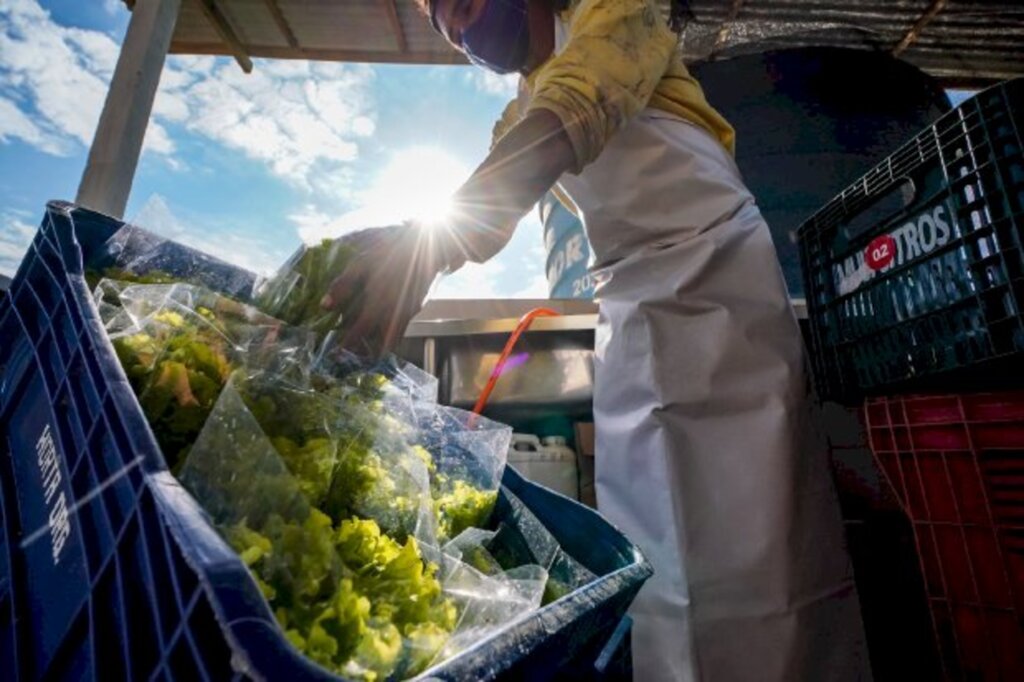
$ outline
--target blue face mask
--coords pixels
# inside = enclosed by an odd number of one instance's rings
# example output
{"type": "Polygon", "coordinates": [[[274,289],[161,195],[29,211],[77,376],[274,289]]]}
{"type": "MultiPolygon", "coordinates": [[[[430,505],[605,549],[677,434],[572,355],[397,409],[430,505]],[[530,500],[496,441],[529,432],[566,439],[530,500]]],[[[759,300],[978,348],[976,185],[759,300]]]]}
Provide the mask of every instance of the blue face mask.
{"type": "MultiPolygon", "coordinates": [[[[525,66],[529,48],[529,38],[527,0],[488,0],[480,15],[472,25],[461,33],[461,48],[471,62],[500,74],[506,74],[519,71],[525,66]]],[[[436,18],[432,16],[434,27],[438,28],[436,18]]]]}

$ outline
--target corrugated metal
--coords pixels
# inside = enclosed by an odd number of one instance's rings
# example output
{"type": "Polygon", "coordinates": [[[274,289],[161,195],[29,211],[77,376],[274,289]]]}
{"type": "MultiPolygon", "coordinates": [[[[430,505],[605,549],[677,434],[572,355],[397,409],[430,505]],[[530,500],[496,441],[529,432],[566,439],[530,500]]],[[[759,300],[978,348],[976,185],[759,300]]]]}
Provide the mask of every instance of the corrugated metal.
{"type": "MultiPolygon", "coordinates": [[[[839,0],[752,0],[740,2],[734,20],[723,24],[736,3],[731,0],[692,0],[691,5],[695,19],[686,27],[681,44],[684,56],[688,61],[713,59],[779,48],[815,45],[892,50],[932,4],[932,0],[891,0],[871,1],[839,0]]],[[[978,84],[1024,75],[1024,3],[1014,0],[949,1],[924,28],[916,39],[900,56],[946,83],[978,84]]]]}
{"type": "MultiPolygon", "coordinates": [[[[404,53],[388,18],[387,5],[393,0],[185,0],[171,49],[180,53],[229,53],[217,32],[212,28],[200,4],[213,2],[225,14],[247,52],[253,56],[423,63],[453,63],[462,59],[433,32],[411,0],[394,0],[407,47],[404,53]],[[275,1],[299,42],[299,48],[291,48],[266,5],[275,1]]],[[[694,18],[685,29],[680,47],[687,61],[708,60],[778,48],[816,45],[891,50],[932,4],[931,0],[690,0],[694,18]]],[[[973,85],[1024,75],[1024,4],[1019,0],[948,1],[901,57],[946,82],[973,85]]]]}
{"type": "MultiPolygon", "coordinates": [[[[435,33],[411,0],[394,0],[407,50],[401,51],[399,38],[388,17],[388,0],[212,0],[214,4],[228,20],[239,41],[250,56],[351,61],[427,63],[449,63],[461,61],[461,57],[435,33]],[[289,47],[285,34],[277,24],[268,5],[271,1],[276,4],[299,44],[298,48],[289,47]]],[[[184,0],[170,50],[175,53],[230,54],[224,42],[212,26],[203,7],[209,0],[184,0]]]]}

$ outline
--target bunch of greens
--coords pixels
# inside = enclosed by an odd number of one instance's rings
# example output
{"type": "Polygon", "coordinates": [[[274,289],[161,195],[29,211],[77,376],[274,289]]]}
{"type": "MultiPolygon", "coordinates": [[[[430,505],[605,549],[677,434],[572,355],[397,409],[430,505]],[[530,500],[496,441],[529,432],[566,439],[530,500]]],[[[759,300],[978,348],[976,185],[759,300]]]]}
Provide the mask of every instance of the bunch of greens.
{"type": "MultiPolygon", "coordinates": [[[[456,607],[443,592],[436,564],[424,559],[416,525],[385,532],[374,516],[386,522],[404,517],[405,508],[418,494],[378,459],[347,457],[340,443],[359,427],[344,416],[364,404],[350,386],[321,378],[316,389],[291,385],[275,375],[236,373],[224,390],[179,477],[210,514],[254,575],[291,643],[322,666],[354,679],[372,680],[412,676],[434,660],[456,625],[456,607]],[[332,494],[343,495],[352,505],[343,509],[333,504],[332,494]],[[356,471],[360,482],[349,492],[345,477],[356,471]]],[[[426,472],[420,462],[421,480],[426,487],[426,472]]]]}
{"type": "Polygon", "coordinates": [[[342,240],[331,240],[327,239],[316,245],[302,247],[279,271],[276,275],[263,283],[257,292],[256,305],[269,314],[290,324],[307,327],[321,335],[328,333],[340,325],[343,315],[339,312],[327,312],[322,309],[321,302],[333,281],[356,255],[355,251],[342,240]]]}
{"type": "Polygon", "coordinates": [[[288,522],[273,514],[258,532],[243,522],[224,528],[225,536],[255,576],[290,642],[318,664],[351,678],[371,680],[413,676],[432,662],[456,625],[456,606],[443,595],[435,564],[424,561],[415,538],[408,538],[403,545],[381,532],[375,521],[353,518],[336,525],[326,515],[314,508],[302,523],[288,522]]]}
{"type": "Polygon", "coordinates": [[[113,346],[158,442],[172,470],[179,464],[200,432],[218,397],[233,367],[229,357],[231,349],[223,337],[178,313],[168,310],[156,314],[149,319],[144,329],[112,338],[113,346]]]}
{"type": "Polygon", "coordinates": [[[159,270],[153,270],[143,274],[138,274],[123,268],[112,267],[101,270],[87,269],[84,275],[89,290],[94,290],[103,279],[125,283],[144,284],[172,284],[181,282],[181,280],[159,270]]]}

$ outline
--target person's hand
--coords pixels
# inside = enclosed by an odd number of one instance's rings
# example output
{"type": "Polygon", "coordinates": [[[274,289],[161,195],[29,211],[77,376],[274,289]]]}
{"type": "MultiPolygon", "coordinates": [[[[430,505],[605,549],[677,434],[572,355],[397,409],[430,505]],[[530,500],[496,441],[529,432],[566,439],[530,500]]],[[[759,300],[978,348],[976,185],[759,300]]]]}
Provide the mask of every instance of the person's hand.
{"type": "Polygon", "coordinates": [[[354,249],[357,255],[341,275],[335,279],[321,302],[322,308],[342,311],[347,317],[342,323],[343,345],[357,352],[376,355],[390,351],[401,338],[410,320],[418,313],[429,290],[437,275],[450,266],[429,230],[413,223],[395,227],[365,230],[343,238],[344,243],[354,249]]]}

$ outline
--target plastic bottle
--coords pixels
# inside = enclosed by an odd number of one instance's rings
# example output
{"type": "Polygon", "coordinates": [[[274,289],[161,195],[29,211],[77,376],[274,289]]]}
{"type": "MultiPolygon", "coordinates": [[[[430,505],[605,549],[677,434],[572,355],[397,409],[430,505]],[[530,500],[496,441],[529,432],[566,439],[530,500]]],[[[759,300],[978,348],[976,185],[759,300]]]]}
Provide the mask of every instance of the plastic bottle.
{"type": "Polygon", "coordinates": [[[514,433],[508,456],[508,463],[529,480],[575,500],[579,498],[578,475],[575,452],[567,446],[564,438],[557,436],[545,438],[543,442],[535,435],[514,433]]]}

